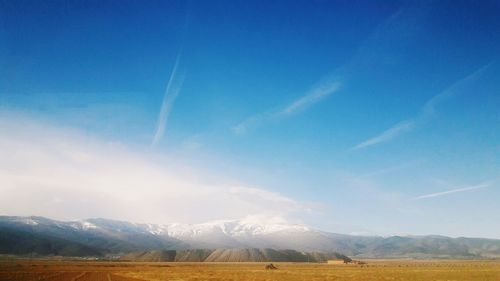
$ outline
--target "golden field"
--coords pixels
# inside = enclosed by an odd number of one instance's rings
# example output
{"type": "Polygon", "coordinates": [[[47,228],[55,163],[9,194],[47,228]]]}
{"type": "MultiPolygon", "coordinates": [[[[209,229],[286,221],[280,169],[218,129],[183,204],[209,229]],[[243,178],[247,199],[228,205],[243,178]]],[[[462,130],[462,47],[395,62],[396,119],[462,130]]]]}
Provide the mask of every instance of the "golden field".
{"type": "Polygon", "coordinates": [[[366,265],[337,265],[302,263],[274,263],[279,269],[270,271],[264,268],[266,263],[149,263],[97,262],[25,260],[0,261],[0,280],[44,280],[61,281],[65,280],[92,281],[172,280],[235,280],[269,281],[274,280],[282,281],[307,280],[344,280],[375,281],[382,280],[429,281],[433,280],[448,281],[490,281],[500,281],[500,260],[490,261],[444,261],[368,260],[366,265]]]}

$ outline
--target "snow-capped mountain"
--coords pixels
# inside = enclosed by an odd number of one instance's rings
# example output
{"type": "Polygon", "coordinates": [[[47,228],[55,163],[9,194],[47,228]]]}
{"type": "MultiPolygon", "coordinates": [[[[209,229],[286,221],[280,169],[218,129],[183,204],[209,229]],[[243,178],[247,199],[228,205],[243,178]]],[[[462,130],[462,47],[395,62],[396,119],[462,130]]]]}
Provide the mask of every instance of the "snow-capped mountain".
{"type": "Polygon", "coordinates": [[[223,220],[197,224],[182,224],[176,223],[160,225],[140,225],[150,233],[158,236],[174,238],[189,244],[191,247],[202,248],[207,248],[234,247],[238,248],[249,247],[255,247],[290,248],[292,245],[283,241],[279,243],[275,238],[283,235],[292,236],[309,233],[321,233],[305,225],[290,224],[283,221],[270,219],[269,221],[259,220],[252,218],[248,218],[240,220],[223,220]]]}
{"type": "Polygon", "coordinates": [[[278,219],[261,220],[251,217],[240,220],[223,220],[197,224],[182,224],[178,223],[164,224],[144,224],[102,219],[90,219],[66,222],[52,220],[41,217],[1,217],[0,224],[11,226],[30,231],[55,233],[59,237],[65,238],[75,234],[94,237],[108,237],[142,245],[146,244],[147,248],[154,249],[158,247],[167,247],[179,249],[192,248],[241,248],[264,247],[283,249],[318,250],[311,239],[304,238],[313,234],[319,236],[323,236],[327,234],[304,225],[290,224],[278,219]],[[298,245],[305,240],[309,240],[309,245],[298,245]],[[295,237],[292,241],[282,237],[295,237]]]}
{"type": "Polygon", "coordinates": [[[95,255],[111,253],[124,253],[151,250],[221,249],[230,249],[267,248],[279,250],[290,249],[307,252],[336,252],[359,257],[466,257],[470,258],[491,257],[500,257],[500,240],[472,238],[452,238],[440,236],[395,236],[389,237],[344,235],[326,232],[299,224],[291,224],[279,219],[262,219],[251,217],[240,220],[215,221],[197,224],[145,224],[103,219],[90,219],[66,222],[39,217],[14,217],[0,216],[0,253],[23,254],[35,252],[41,254],[82,255],[95,255]]]}
{"type": "Polygon", "coordinates": [[[270,221],[258,220],[254,218],[247,218],[240,220],[221,220],[197,224],[183,224],[177,223],[158,225],[154,225],[150,224],[146,225],[148,230],[151,233],[159,235],[166,235],[177,238],[193,238],[216,233],[221,233],[228,236],[235,237],[244,237],[270,234],[283,231],[294,232],[303,232],[312,231],[312,228],[304,225],[294,224],[287,223],[281,220],[271,219],[270,221]]]}

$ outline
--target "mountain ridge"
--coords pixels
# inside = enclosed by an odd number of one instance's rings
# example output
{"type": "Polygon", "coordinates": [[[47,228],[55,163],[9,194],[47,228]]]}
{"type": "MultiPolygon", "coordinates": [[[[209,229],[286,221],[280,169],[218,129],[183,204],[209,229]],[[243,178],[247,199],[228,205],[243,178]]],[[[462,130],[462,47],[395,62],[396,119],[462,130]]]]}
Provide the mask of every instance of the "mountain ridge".
{"type": "Polygon", "coordinates": [[[246,249],[203,249],[181,250],[159,250],[139,252],[130,253],[120,258],[120,260],[125,261],[156,262],[272,262],[325,262],[330,259],[340,259],[350,261],[348,257],[338,253],[300,252],[293,250],[259,249],[257,248],[248,248],[246,249]]]}
{"type": "Polygon", "coordinates": [[[500,258],[500,240],[485,238],[454,238],[433,235],[423,236],[357,236],[327,232],[303,225],[291,224],[281,221],[230,220],[196,224],[148,224],[104,219],[98,218],[66,222],[39,217],[0,216],[0,254],[27,254],[31,252],[42,254],[57,254],[83,256],[94,256],[115,254],[124,255],[136,252],[170,250],[177,251],[199,249],[255,249],[292,250],[303,252],[341,253],[348,256],[363,258],[500,258]],[[32,243],[33,239],[44,242],[48,250],[43,251],[32,243]],[[14,235],[21,237],[14,242],[10,238],[14,235]]]}

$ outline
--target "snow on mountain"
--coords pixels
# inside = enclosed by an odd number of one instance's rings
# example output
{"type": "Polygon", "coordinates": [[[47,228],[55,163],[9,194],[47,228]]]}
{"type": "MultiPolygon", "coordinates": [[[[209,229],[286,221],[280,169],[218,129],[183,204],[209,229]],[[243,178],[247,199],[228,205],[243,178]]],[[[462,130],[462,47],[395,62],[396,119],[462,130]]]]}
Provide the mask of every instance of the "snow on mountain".
{"type": "Polygon", "coordinates": [[[57,226],[61,228],[70,228],[76,230],[91,231],[112,230],[118,232],[134,232],[147,233],[157,236],[166,236],[176,238],[193,238],[211,235],[219,235],[240,238],[268,235],[281,232],[286,233],[301,233],[314,231],[318,231],[308,226],[297,224],[292,224],[283,219],[278,217],[270,218],[264,218],[256,216],[251,216],[238,220],[218,220],[204,223],[194,224],[177,223],[161,224],[148,224],[134,223],[102,219],[89,219],[65,222],[52,220],[40,217],[18,217],[12,220],[28,225],[50,225],[57,226]]]}
{"type": "Polygon", "coordinates": [[[24,222],[25,223],[28,225],[38,225],[38,222],[30,217],[29,217],[25,219],[24,222]]]}
{"type": "MultiPolygon", "coordinates": [[[[320,231],[304,225],[290,223],[280,217],[272,218],[255,216],[251,216],[240,220],[220,220],[203,223],[195,224],[172,223],[168,224],[135,224],[136,229],[157,237],[179,240],[193,248],[236,248],[259,247],[270,247],[283,249],[293,247],[300,249],[308,249],[313,247],[303,247],[302,243],[304,240],[313,238],[321,242],[315,243],[323,247],[324,245],[323,241],[326,234],[320,231]],[[283,237],[292,238],[292,241],[283,237]]],[[[315,245],[313,249],[319,249],[315,245]]]]}
{"type": "Polygon", "coordinates": [[[169,223],[171,224],[145,224],[144,227],[148,232],[154,235],[167,236],[179,239],[193,239],[199,237],[204,237],[212,235],[225,236],[237,238],[245,238],[271,234],[281,232],[304,232],[313,231],[313,229],[305,225],[291,224],[280,218],[273,218],[265,220],[257,217],[249,217],[239,220],[220,220],[203,223],[195,224],[169,223]]]}
{"type": "Polygon", "coordinates": [[[182,224],[176,223],[161,225],[154,227],[149,226],[150,228],[150,232],[159,235],[167,235],[176,238],[191,238],[213,234],[221,234],[233,237],[245,237],[272,234],[278,232],[303,232],[312,231],[311,227],[295,224],[290,224],[282,220],[272,219],[268,221],[261,220],[251,217],[240,220],[222,220],[196,224],[182,224]]]}
{"type": "Polygon", "coordinates": [[[18,245],[29,245],[40,243],[53,246],[57,251],[44,254],[58,254],[60,250],[67,246],[76,255],[93,255],[97,253],[125,253],[149,250],[228,249],[248,249],[253,248],[283,250],[290,249],[307,252],[339,252],[350,256],[367,257],[415,257],[419,258],[440,257],[463,257],[472,258],[491,257],[496,258],[500,257],[500,240],[472,238],[452,238],[440,236],[393,236],[389,237],[371,236],[355,236],[330,233],[299,224],[293,224],[279,218],[269,218],[249,217],[239,220],[226,220],[195,224],[145,224],[103,219],[90,219],[66,222],[40,217],[18,217],[0,216],[0,247],[11,247],[12,240],[8,237],[19,237],[18,245]]]}
{"type": "Polygon", "coordinates": [[[85,220],[80,220],[82,221],[71,222],[68,224],[72,227],[76,229],[81,230],[97,229],[98,227],[94,224],[85,220]]]}
{"type": "Polygon", "coordinates": [[[166,243],[175,248],[243,248],[268,247],[282,249],[291,248],[303,250],[327,248],[331,246],[328,242],[325,243],[325,233],[304,225],[290,223],[280,217],[267,217],[252,216],[239,220],[220,220],[196,224],[171,223],[167,224],[153,224],[135,223],[102,219],[90,219],[67,222],[55,221],[41,218],[35,222],[55,226],[61,231],[80,231],[94,237],[102,235],[130,239],[131,242],[137,241],[138,237],[142,237],[153,243],[166,243]],[[302,244],[307,240],[318,241],[310,246],[302,244]]]}

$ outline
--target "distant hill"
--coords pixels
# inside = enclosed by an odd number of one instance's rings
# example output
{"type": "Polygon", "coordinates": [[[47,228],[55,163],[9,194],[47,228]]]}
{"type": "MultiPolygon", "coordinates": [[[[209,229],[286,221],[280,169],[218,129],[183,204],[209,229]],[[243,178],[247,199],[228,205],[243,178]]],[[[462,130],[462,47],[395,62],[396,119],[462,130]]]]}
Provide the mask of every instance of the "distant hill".
{"type": "Polygon", "coordinates": [[[141,259],[139,253],[143,253],[142,258],[150,260],[208,261],[261,260],[304,260],[302,252],[307,252],[306,258],[310,260],[324,260],[329,253],[339,253],[358,258],[500,258],[500,239],[468,238],[453,238],[441,236],[394,236],[390,237],[345,235],[326,232],[302,225],[249,221],[243,220],[219,221],[201,224],[168,224],[162,225],[142,224],[102,219],[93,219],[65,222],[39,217],[18,217],[0,216],[0,254],[25,254],[80,256],[127,255],[131,253],[134,260],[141,259]],[[194,249],[217,249],[215,250],[192,250],[194,249]]]}
{"type": "Polygon", "coordinates": [[[128,254],[122,257],[121,260],[128,261],[132,261],[153,262],[157,261],[166,262],[272,262],[325,262],[330,259],[350,259],[342,254],[334,253],[322,253],[314,252],[308,253],[291,250],[261,249],[251,248],[249,249],[226,249],[204,250],[164,250],[148,251],[128,254]]]}
{"type": "Polygon", "coordinates": [[[86,245],[75,241],[71,241],[47,235],[25,231],[0,227],[0,253],[21,255],[26,254],[48,255],[69,256],[102,256],[103,252],[101,249],[86,245]]]}

